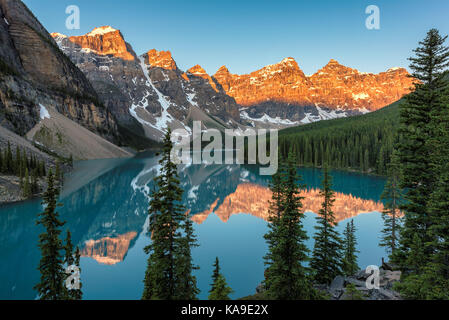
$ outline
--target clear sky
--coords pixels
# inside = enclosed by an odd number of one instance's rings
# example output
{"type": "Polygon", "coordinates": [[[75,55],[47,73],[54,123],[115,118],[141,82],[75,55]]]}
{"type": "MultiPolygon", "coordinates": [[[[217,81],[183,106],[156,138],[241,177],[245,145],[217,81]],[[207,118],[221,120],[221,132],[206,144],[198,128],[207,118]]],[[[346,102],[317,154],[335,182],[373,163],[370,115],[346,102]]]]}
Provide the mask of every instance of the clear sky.
{"type": "Polygon", "coordinates": [[[68,35],[81,35],[89,32],[95,27],[108,25],[121,30],[126,39],[139,55],[152,48],[171,51],[179,67],[185,70],[198,63],[212,75],[221,65],[226,65],[232,73],[241,74],[256,70],[266,65],[278,62],[286,57],[294,57],[305,74],[312,74],[325,65],[332,58],[343,64],[365,72],[380,72],[392,67],[408,67],[407,59],[428,30],[434,26],[444,34],[449,34],[449,0],[307,0],[142,0],[23,0],[50,32],[58,32],[68,35]],[[80,30],[67,30],[65,24],[67,16],[65,10],[68,5],[76,5],[80,8],[81,18],[80,30]],[[367,5],[377,5],[380,10],[380,30],[368,30],[365,26],[367,5]]]}

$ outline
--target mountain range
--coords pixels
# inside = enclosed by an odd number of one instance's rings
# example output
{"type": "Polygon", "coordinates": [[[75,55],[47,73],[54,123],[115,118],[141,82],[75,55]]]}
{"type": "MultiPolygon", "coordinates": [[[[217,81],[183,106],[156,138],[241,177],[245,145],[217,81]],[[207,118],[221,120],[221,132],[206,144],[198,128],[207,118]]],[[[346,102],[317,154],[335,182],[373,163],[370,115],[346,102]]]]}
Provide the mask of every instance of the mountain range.
{"type": "MultiPolygon", "coordinates": [[[[366,73],[344,66],[333,60],[313,75],[306,76],[293,58],[286,58],[280,62],[245,75],[232,74],[225,65],[211,76],[198,64],[184,71],[179,68],[170,51],[149,50],[138,56],[120,31],[110,26],[99,27],[84,35],[68,37],[60,33],[49,34],[29,9],[20,1],[0,0],[0,37],[2,44],[0,51],[0,124],[8,130],[33,142],[35,146],[67,157],[71,154],[77,159],[129,156],[129,152],[113,145],[145,149],[161,139],[166,127],[185,128],[189,133],[193,121],[202,120],[203,129],[214,128],[222,130],[229,128],[284,128],[329,119],[362,114],[379,109],[399,99],[412,90],[413,80],[404,68],[393,68],[378,74],[366,73]],[[99,137],[93,139],[90,133],[99,137]]],[[[17,146],[25,141],[16,141],[17,146]]]]}

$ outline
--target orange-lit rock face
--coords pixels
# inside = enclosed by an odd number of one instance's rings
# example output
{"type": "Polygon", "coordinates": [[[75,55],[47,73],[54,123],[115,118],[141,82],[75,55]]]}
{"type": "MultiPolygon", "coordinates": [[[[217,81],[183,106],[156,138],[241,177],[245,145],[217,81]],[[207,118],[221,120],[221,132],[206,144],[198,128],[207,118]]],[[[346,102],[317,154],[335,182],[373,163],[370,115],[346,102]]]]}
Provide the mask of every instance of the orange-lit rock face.
{"type": "Polygon", "coordinates": [[[300,106],[313,105],[332,108],[351,109],[366,109],[372,111],[381,108],[398,100],[408,93],[413,86],[413,80],[404,68],[393,68],[380,74],[362,73],[357,70],[340,65],[337,61],[331,60],[326,66],[310,77],[304,75],[293,58],[287,58],[277,64],[271,65],[247,75],[232,75],[227,68],[223,66],[217,72],[214,77],[221,85],[227,94],[235,98],[238,103],[244,106],[251,106],[267,101],[275,101],[300,105],[300,106]]]}
{"type": "MultiPolygon", "coordinates": [[[[214,202],[210,209],[192,216],[192,220],[199,224],[203,223],[207,218],[209,214],[213,212],[224,222],[228,221],[231,215],[236,214],[243,213],[252,215],[267,221],[269,216],[268,207],[269,201],[271,201],[272,193],[269,188],[254,184],[248,183],[238,185],[235,192],[226,197],[221,205],[217,207],[218,200],[214,202]]],[[[354,196],[336,192],[335,194],[336,198],[334,204],[333,209],[335,216],[337,222],[356,216],[362,213],[367,213],[375,211],[383,212],[383,203],[361,199],[354,196]]],[[[306,212],[310,211],[316,213],[320,210],[323,200],[318,189],[304,190],[300,195],[304,197],[303,202],[303,207],[306,212]]]]}
{"type": "Polygon", "coordinates": [[[87,50],[92,50],[96,53],[102,55],[112,55],[115,57],[121,58],[125,60],[134,60],[135,57],[130,50],[123,37],[120,31],[112,28],[108,26],[96,28],[91,32],[82,36],[75,36],[69,37],[69,40],[87,50]]]}
{"type": "Polygon", "coordinates": [[[155,49],[151,49],[153,50],[148,51],[145,58],[145,62],[146,64],[151,66],[152,67],[159,67],[168,70],[176,70],[177,66],[172,56],[170,51],[158,51],[155,49]]]}
{"type": "Polygon", "coordinates": [[[94,259],[98,262],[102,264],[111,265],[117,264],[119,262],[123,261],[126,254],[129,249],[130,243],[137,235],[137,233],[133,231],[119,236],[114,238],[108,237],[103,238],[98,240],[89,240],[85,242],[85,246],[81,251],[81,256],[90,257],[94,259]]]}
{"type": "Polygon", "coordinates": [[[187,76],[192,77],[199,77],[204,79],[207,80],[214,90],[218,92],[218,89],[214,81],[200,65],[196,65],[188,70],[187,71],[187,76]]]}

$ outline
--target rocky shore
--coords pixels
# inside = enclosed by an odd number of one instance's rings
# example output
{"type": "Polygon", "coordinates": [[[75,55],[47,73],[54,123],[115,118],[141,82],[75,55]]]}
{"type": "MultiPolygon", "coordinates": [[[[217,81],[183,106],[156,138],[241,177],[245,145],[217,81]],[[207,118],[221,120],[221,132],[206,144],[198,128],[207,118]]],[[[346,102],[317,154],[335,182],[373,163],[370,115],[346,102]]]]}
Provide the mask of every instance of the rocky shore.
{"type": "MultiPolygon", "coordinates": [[[[331,300],[354,300],[354,290],[352,293],[350,287],[356,290],[357,295],[363,300],[402,300],[402,299],[399,293],[393,290],[394,283],[400,281],[401,271],[394,271],[393,267],[384,261],[379,269],[379,288],[368,289],[367,282],[373,284],[372,277],[373,273],[367,273],[364,269],[351,276],[336,276],[330,285],[323,285],[317,284],[313,287],[318,290],[326,297],[331,300]]],[[[256,294],[248,297],[241,298],[241,300],[265,300],[263,287],[261,283],[256,289],[256,294]]]]}

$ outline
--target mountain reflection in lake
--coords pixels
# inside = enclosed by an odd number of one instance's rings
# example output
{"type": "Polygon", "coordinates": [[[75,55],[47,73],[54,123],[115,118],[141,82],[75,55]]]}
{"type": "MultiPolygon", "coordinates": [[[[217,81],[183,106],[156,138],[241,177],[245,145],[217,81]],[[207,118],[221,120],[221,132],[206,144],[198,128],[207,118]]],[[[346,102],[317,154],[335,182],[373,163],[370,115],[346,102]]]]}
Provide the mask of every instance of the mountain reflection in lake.
{"type": "MultiPolygon", "coordinates": [[[[152,179],[159,170],[158,159],[150,152],[131,159],[83,161],[76,164],[74,172],[68,176],[60,200],[65,205],[58,211],[72,233],[73,242],[80,247],[82,254],[81,263],[84,299],[139,299],[142,292],[147,257],[142,249],[150,240],[146,232],[148,226],[147,211],[150,191],[153,187],[152,179]]],[[[195,263],[201,267],[196,273],[201,294],[200,298],[207,298],[214,259],[219,255],[225,277],[235,292],[232,297],[237,298],[254,293],[255,288],[263,278],[263,257],[267,251],[263,236],[267,229],[268,201],[272,194],[267,187],[270,177],[258,176],[258,166],[220,165],[191,165],[179,167],[179,172],[184,193],[183,200],[192,217],[200,246],[193,251],[195,263]]],[[[36,293],[32,288],[39,280],[38,265],[40,253],[37,247],[38,235],[42,230],[35,223],[37,214],[43,210],[39,199],[28,202],[0,207],[0,299],[35,299],[36,293]]],[[[384,206],[378,201],[385,182],[382,178],[338,171],[333,171],[336,199],[334,208],[341,231],[347,218],[353,218],[358,231],[359,266],[364,267],[370,264],[378,264],[385,253],[378,245],[382,221],[379,213],[384,206]]],[[[298,169],[307,187],[302,194],[305,198],[303,204],[306,211],[304,225],[311,239],[313,235],[316,213],[320,208],[322,200],[319,194],[321,171],[314,169],[298,169]]],[[[308,245],[312,247],[313,241],[309,238],[308,245]]]]}

